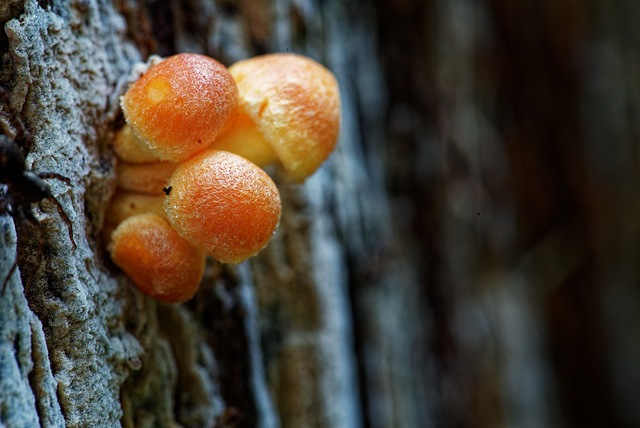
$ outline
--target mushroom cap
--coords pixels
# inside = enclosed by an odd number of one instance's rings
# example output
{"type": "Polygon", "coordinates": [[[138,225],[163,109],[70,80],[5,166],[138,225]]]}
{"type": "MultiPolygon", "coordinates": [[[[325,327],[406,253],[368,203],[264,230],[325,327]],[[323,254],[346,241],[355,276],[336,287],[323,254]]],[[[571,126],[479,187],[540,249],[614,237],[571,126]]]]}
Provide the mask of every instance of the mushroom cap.
{"type": "Polygon", "coordinates": [[[335,146],[339,131],[340,117],[340,97],[338,84],[333,74],[323,66],[310,58],[294,54],[279,53],[263,55],[237,62],[228,69],[236,81],[239,92],[239,114],[246,114],[254,121],[258,130],[275,151],[278,158],[292,179],[300,181],[313,173],[327,158],[335,146]]]}
{"type": "Polygon", "coordinates": [[[274,234],[280,218],[281,206],[280,196],[275,184],[264,171],[251,162],[237,155],[223,151],[208,150],[180,164],[169,181],[172,190],[165,199],[165,210],[169,221],[180,235],[209,255],[221,262],[237,264],[254,255],[263,248],[274,234]]]}
{"type": "Polygon", "coordinates": [[[117,163],[116,169],[117,187],[122,190],[146,194],[164,194],[163,189],[166,185],[167,181],[177,166],[177,163],[161,161],[146,163],[130,163],[121,161],[117,163]]]}
{"type": "Polygon", "coordinates": [[[163,205],[164,203],[164,194],[147,194],[125,191],[117,188],[110,201],[105,214],[105,222],[107,225],[116,226],[127,218],[144,213],[151,212],[163,217],[165,216],[163,205]]]}
{"type": "Polygon", "coordinates": [[[237,88],[233,79],[225,67],[214,59],[198,54],[179,54],[167,58],[153,66],[132,85],[120,101],[126,121],[146,144],[148,151],[158,158],[177,162],[185,159],[205,149],[216,137],[237,106],[237,88]]]}
{"type": "Polygon", "coordinates": [[[166,219],[150,212],[130,217],[121,223],[112,233],[109,248],[112,259],[144,293],[158,300],[169,303],[183,302],[193,297],[199,287],[205,266],[205,254],[179,236],[166,219]]]}
{"type": "Polygon", "coordinates": [[[116,134],[113,143],[112,148],[115,154],[120,160],[131,163],[144,163],[155,162],[159,160],[156,156],[151,153],[147,147],[146,143],[137,136],[129,125],[125,124],[116,134]]]}

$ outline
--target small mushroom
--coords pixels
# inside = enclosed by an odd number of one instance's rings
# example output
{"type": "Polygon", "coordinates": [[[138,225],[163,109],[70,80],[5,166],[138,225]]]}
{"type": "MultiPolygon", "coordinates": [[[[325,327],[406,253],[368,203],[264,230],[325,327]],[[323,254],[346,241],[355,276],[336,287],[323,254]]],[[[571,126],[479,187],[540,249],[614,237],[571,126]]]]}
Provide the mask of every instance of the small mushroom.
{"type": "Polygon", "coordinates": [[[236,116],[225,132],[213,144],[211,148],[231,151],[245,157],[261,166],[277,158],[293,180],[301,181],[314,172],[327,158],[335,146],[339,131],[340,113],[340,98],[338,84],[333,74],[314,60],[298,55],[281,53],[264,55],[237,62],[228,69],[236,81],[239,92],[239,102],[236,116]]]}
{"type": "Polygon", "coordinates": [[[163,217],[165,216],[164,207],[164,194],[144,194],[124,191],[118,188],[113,196],[106,211],[105,220],[106,225],[116,226],[126,219],[133,216],[144,213],[151,212],[163,217]]]}
{"type": "Polygon", "coordinates": [[[113,143],[112,148],[116,156],[121,160],[130,163],[146,163],[159,161],[160,160],[145,147],[145,143],[135,134],[130,126],[124,125],[116,134],[113,143]]]}
{"type": "Polygon", "coordinates": [[[226,68],[215,60],[203,55],[186,53],[171,56],[152,66],[131,86],[121,100],[122,109],[127,122],[134,132],[145,144],[144,149],[160,159],[178,162],[206,149],[222,129],[237,105],[237,86],[226,68]]]}
{"type": "Polygon", "coordinates": [[[263,248],[274,234],[280,218],[281,206],[280,196],[275,184],[265,172],[253,163],[237,155],[224,151],[208,150],[180,164],[175,171],[168,183],[172,190],[166,197],[164,206],[168,220],[177,232],[195,246],[221,262],[237,264],[254,255],[263,248]]]}
{"type": "Polygon", "coordinates": [[[147,213],[131,217],[122,222],[113,232],[108,249],[115,264],[123,270],[142,292],[158,300],[169,303],[183,302],[190,299],[198,290],[205,268],[205,254],[179,236],[166,219],[152,213],[147,213]]]}
{"type": "Polygon", "coordinates": [[[159,161],[161,162],[141,163],[136,163],[118,162],[116,169],[117,183],[118,188],[127,191],[148,194],[164,194],[163,188],[177,166],[177,163],[159,161]]]}

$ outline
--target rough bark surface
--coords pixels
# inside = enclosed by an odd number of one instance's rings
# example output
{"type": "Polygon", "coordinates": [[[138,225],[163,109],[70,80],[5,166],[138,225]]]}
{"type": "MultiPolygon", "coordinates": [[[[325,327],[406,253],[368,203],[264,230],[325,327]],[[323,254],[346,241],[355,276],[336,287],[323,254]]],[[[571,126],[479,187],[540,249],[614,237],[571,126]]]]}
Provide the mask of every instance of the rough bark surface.
{"type": "MultiPolygon", "coordinates": [[[[34,213],[42,225],[45,237],[44,256],[40,266],[35,266],[32,256],[37,240],[30,240],[19,268],[23,276],[38,268],[28,296],[24,294],[19,272],[13,276],[1,300],[0,323],[3,351],[0,380],[3,384],[0,417],[6,426],[68,426],[115,425],[121,420],[120,389],[131,367],[140,364],[141,345],[125,328],[122,299],[118,297],[118,286],[106,267],[98,237],[104,211],[110,192],[113,161],[106,151],[118,103],[112,96],[118,80],[137,56],[133,46],[122,41],[125,31],[124,22],[110,4],[61,4],[49,5],[29,2],[2,3],[2,81],[11,91],[12,109],[20,114],[33,137],[33,147],[27,159],[28,167],[36,171],[54,171],[69,177],[73,186],[52,181],[53,192],[72,221],[77,249],[73,250],[67,231],[54,206],[45,202],[34,207],[34,213]]],[[[4,237],[2,271],[4,277],[15,257],[15,238],[12,221],[2,216],[4,237]]],[[[31,228],[18,227],[19,233],[32,233],[31,228]]]]}

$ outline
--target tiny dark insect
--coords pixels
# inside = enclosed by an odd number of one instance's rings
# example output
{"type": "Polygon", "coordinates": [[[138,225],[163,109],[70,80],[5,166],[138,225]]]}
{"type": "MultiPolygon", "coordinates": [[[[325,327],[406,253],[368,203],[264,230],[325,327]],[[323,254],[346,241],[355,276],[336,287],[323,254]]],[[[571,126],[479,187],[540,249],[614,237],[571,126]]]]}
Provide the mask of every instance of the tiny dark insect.
{"type": "Polygon", "coordinates": [[[172,186],[170,186],[167,188],[165,187],[162,189],[167,196],[169,196],[170,193],[172,189],[172,186]]]}
{"type": "MultiPolygon", "coordinates": [[[[29,285],[41,263],[44,241],[44,235],[42,227],[31,211],[31,205],[46,199],[54,203],[60,216],[68,226],[70,239],[75,250],[76,246],[73,236],[72,224],[58,201],[53,195],[49,185],[43,179],[56,179],[71,185],[70,179],[54,172],[36,172],[26,169],[25,157],[29,152],[31,145],[31,135],[20,118],[11,110],[7,92],[4,88],[0,87],[0,98],[5,106],[7,111],[0,111],[0,115],[10,120],[16,130],[16,136],[12,139],[5,135],[0,134],[0,183],[6,185],[0,188],[0,215],[7,213],[13,217],[15,223],[25,228],[31,225],[37,228],[40,238],[36,258],[36,267],[27,280],[25,287],[25,294],[28,290],[29,285]]],[[[16,268],[23,252],[26,241],[26,233],[21,233],[18,237],[16,259],[3,283],[0,295],[3,294],[9,280],[16,268]]]]}

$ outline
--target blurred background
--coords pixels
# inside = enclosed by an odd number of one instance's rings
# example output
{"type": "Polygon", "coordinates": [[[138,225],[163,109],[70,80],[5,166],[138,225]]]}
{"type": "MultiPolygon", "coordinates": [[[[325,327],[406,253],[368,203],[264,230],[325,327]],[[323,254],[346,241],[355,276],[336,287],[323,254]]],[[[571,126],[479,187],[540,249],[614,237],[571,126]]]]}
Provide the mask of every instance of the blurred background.
{"type": "MultiPolygon", "coordinates": [[[[373,95],[363,88],[363,98],[381,96],[383,108],[383,130],[367,114],[367,103],[363,101],[362,134],[367,145],[384,135],[385,186],[390,196],[390,218],[396,228],[393,250],[418,266],[415,295],[426,313],[420,329],[425,346],[408,349],[407,361],[424,351],[426,381],[424,426],[473,427],[640,427],[640,308],[638,202],[638,153],[640,108],[640,3],[635,1],[527,0],[381,1],[362,7],[375,13],[375,32],[385,93],[373,95]]],[[[369,409],[368,426],[388,426],[369,409]]]]}

